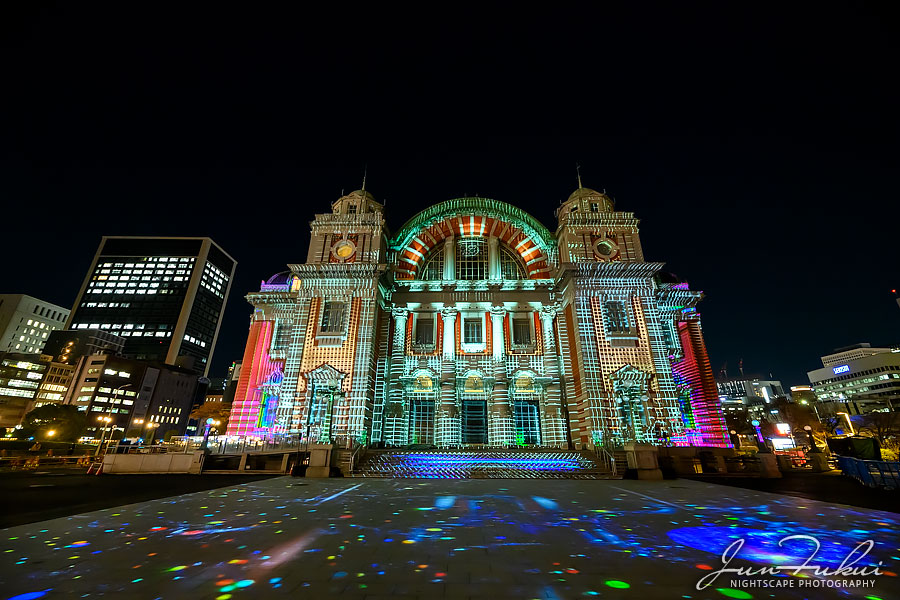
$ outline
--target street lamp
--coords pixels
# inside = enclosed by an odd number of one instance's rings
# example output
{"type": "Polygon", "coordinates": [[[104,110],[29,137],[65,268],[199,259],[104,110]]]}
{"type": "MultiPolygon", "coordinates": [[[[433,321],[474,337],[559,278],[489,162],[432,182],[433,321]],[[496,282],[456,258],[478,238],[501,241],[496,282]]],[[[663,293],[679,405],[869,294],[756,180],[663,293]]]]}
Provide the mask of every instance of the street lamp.
{"type": "Polygon", "coordinates": [[[812,427],[809,425],[805,425],[803,428],[808,436],[810,445],[810,453],[819,453],[822,451],[818,447],[813,436],[812,431],[812,427]]]}
{"type": "Polygon", "coordinates": [[[218,426],[221,422],[210,417],[206,420],[205,424],[205,428],[203,440],[201,447],[203,451],[207,450],[208,439],[213,426],[218,426]]]}
{"type": "Polygon", "coordinates": [[[149,431],[151,445],[152,445],[153,439],[153,433],[155,428],[159,426],[159,423],[152,422],[148,422],[146,426],[149,431]]]}
{"type": "Polygon", "coordinates": [[[103,444],[105,434],[108,424],[114,420],[109,416],[98,416],[97,419],[100,422],[105,423],[101,429],[101,436],[96,450],[94,455],[96,458],[99,454],[103,444]]]}
{"type": "Polygon", "coordinates": [[[834,414],[844,415],[850,429],[850,431],[851,435],[855,435],[855,431],[853,427],[852,423],[847,412],[837,412],[834,414]]]}

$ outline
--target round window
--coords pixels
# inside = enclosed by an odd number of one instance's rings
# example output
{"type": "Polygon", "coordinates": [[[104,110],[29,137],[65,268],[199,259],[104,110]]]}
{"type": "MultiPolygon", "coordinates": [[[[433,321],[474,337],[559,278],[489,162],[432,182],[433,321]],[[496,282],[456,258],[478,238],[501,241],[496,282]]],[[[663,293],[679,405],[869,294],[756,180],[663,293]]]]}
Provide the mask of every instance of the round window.
{"type": "Polygon", "coordinates": [[[614,257],[618,252],[618,248],[615,243],[607,239],[601,239],[596,242],[594,246],[594,251],[596,255],[602,259],[608,259],[614,257]]]}
{"type": "Polygon", "coordinates": [[[336,256],[341,259],[346,259],[350,257],[354,254],[355,250],[355,246],[352,242],[345,240],[339,242],[334,246],[333,251],[336,256]]]}

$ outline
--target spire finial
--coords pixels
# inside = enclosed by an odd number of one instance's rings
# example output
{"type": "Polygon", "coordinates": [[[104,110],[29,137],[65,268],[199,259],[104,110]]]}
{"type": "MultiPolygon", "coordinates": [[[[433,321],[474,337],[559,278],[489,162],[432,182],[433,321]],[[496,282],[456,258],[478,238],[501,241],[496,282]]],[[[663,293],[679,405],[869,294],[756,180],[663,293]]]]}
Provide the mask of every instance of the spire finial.
{"type": "Polygon", "coordinates": [[[576,162],[576,172],[577,176],[578,188],[579,190],[582,189],[582,183],[580,174],[580,170],[581,166],[580,164],[576,162]]]}
{"type": "Polygon", "coordinates": [[[362,181],[362,186],[361,191],[365,191],[366,182],[367,174],[367,162],[364,166],[364,173],[362,181]]]}

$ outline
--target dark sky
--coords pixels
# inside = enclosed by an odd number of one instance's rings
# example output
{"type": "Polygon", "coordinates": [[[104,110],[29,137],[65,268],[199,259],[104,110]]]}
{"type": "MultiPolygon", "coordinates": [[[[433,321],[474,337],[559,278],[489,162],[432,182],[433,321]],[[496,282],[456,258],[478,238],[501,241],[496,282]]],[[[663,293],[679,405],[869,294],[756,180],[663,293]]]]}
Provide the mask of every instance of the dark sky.
{"type": "Polygon", "coordinates": [[[242,298],[269,275],[305,258],[309,221],[341,194],[358,187],[367,162],[369,190],[386,203],[390,228],[395,231],[418,210],[447,198],[478,194],[518,205],[555,230],[553,210],[575,188],[575,161],[581,162],[585,185],[606,190],[641,219],[646,259],[662,262],[708,296],[700,306],[714,370],[727,361],[733,374],[741,357],[747,372],[775,375],[789,385],[802,384],[822,353],[856,342],[900,343],[900,312],[889,289],[900,286],[898,267],[898,18],[884,3],[717,6],[712,3],[567,4],[551,11],[505,2],[506,8],[471,8],[459,3],[420,3],[402,10],[381,2],[317,12],[219,3],[186,8],[184,3],[66,3],[37,7],[25,2],[0,9],[3,75],[0,186],[4,240],[3,291],[24,293],[71,306],[101,235],[210,235],[240,262],[210,375],[219,375],[242,354],[250,308],[242,298]]]}

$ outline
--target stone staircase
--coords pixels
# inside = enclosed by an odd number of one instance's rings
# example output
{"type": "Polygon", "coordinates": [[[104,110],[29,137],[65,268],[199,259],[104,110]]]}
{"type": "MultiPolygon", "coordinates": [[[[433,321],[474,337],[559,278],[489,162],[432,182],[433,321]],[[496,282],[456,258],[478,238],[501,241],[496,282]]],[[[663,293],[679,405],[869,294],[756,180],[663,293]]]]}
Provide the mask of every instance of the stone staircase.
{"type": "Polygon", "coordinates": [[[397,478],[488,479],[612,479],[621,477],[621,472],[617,475],[594,454],[584,451],[554,450],[512,449],[503,450],[369,450],[349,476],[356,477],[397,478]]]}

